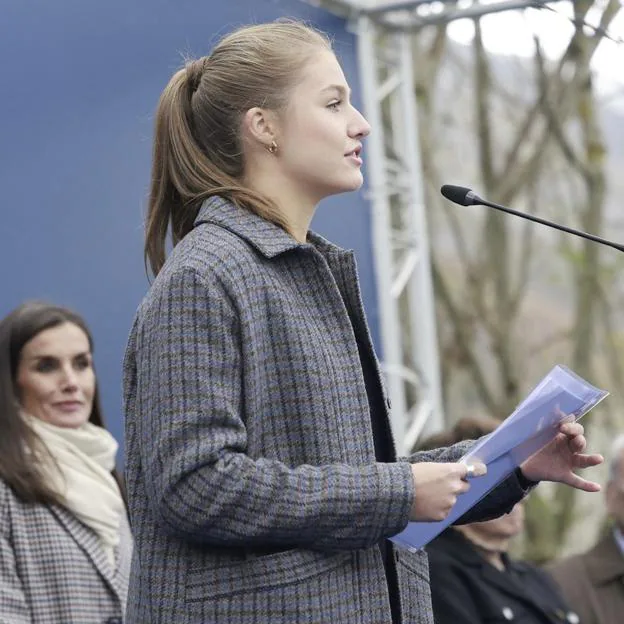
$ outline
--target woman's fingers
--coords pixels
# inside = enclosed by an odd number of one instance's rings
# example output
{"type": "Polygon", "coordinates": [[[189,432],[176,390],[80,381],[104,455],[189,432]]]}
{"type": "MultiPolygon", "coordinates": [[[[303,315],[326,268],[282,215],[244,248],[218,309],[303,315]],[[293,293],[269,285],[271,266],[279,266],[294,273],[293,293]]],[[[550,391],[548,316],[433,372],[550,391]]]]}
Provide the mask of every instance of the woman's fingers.
{"type": "Polygon", "coordinates": [[[591,467],[599,465],[603,463],[604,459],[602,455],[598,454],[577,454],[575,457],[575,461],[576,467],[582,469],[591,467]]]}
{"type": "Polygon", "coordinates": [[[487,466],[483,463],[479,461],[472,462],[463,462],[459,465],[465,466],[465,471],[461,478],[465,479],[482,476],[487,474],[487,466]]]}
{"type": "Polygon", "coordinates": [[[583,435],[579,435],[568,439],[569,449],[574,453],[580,453],[584,451],[587,447],[587,443],[586,439],[583,435]]]}
{"type": "Polygon", "coordinates": [[[601,490],[601,486],[595,482],[589,481],[571,472],[569,477],[563,481],[563,482],[570,486],[583,491],[590,492],[598,492],[601,490]]]}
{"type": "Polygon", "coordinates": [[[559,427],[559,431],[564,434],[570,438],[584,434],[584,427],[580,423],[576,422],[563,422],[559,427]]]}

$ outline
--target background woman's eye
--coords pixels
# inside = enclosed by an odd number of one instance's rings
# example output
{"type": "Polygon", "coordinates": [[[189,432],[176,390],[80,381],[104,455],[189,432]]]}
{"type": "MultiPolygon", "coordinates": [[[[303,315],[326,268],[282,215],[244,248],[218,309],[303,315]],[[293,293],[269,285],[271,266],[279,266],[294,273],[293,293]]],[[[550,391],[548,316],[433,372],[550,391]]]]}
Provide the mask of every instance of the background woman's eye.
{"type": "Polygon", "coordinates": [[[76,368],[81,370],[84,369],[89,368],[91,365],[91,360],[90,356],[86,355],[80,355],[82,356],[78,356],[75,360],[75,364],[76,368]]]}
{"type": "Polygon", "coordinates": [[[41,359],[37,361],[36,367],[36,371],[46,373],[44,372],[49,372],[55,369],[57,365],[57,361],[53,358],[46,358],[41,359]]]}

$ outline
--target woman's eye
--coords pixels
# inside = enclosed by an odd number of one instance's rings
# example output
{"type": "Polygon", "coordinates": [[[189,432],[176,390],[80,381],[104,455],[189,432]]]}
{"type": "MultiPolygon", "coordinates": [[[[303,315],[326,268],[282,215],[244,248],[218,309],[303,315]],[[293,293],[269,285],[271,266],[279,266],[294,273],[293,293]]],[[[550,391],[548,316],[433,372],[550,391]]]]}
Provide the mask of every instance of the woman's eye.
{"type": "Polygon", "coordinates": [[[37,362],[36,367],[36,371],[43,373],[53,371],[56,367],[56,361],[50,358],[43,358],[37,362]]]}
{"type": "Polygon", "coordinates": [[[91,364],[91,362],[90,358],[86,356],[82,356],[82,357],[77,358],[75,362],[75,367],[79,370],[83,370],[89,368],[91,364]]]}
{"type": "Polygon", "coordinates": [[[328,104],[327,108],[331,109],[332,110],[338,110],[339,107],[342,102],[343,101],[339,100],[328,104]]]}

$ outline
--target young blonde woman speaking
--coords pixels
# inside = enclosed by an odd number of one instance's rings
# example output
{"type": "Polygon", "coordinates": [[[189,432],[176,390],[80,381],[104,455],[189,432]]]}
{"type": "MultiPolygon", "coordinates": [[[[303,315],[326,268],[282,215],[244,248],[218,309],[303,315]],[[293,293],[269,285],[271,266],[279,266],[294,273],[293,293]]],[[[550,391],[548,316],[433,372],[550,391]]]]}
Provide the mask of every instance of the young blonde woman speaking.
{"type": "MultiPolygon", "coordinates": [[[[386,538],[402,530],[409,520],[436,520],[446,516],[459,494],[467,490],[466,467],[456,462],[467,445],[420,454],[405,461],[396,458],[380,374],[363,310],[353,255],[308,230],[317,205],[324,197],[361,188],[363,144],[371,128],[351,103],[348,83],[325,35],[292,21],[245,27],[223,38],[211,53],[176,73],[163,92],[156,115],[152,177],[145,252],[156,277],[134,320],[125,361],[127,480],[136,548],[132,566],[128,614],[129,623],[328,624],[432,623],[426,554],[395,550],[386,538]],[[170,230],[175,248],[165,262],[165,238],[170,230]]],[[[473,510],[471,521],[502,514],[512,508],[533,481],[555,478],[589,490],[598,487],[572,475],[571,468],[601,462],[599,457],[582,455],[585,443],[580,425],[565,425],[558,443],[534,458],[473,510]]]]}

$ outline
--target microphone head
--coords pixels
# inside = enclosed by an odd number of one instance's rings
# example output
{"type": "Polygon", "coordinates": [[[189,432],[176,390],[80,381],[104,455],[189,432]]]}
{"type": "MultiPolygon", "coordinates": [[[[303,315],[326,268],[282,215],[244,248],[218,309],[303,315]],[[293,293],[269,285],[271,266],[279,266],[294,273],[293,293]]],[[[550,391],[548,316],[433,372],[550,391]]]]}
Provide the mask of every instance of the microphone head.
{"type": "Polygon", "coordinates": [[[471,189],[464,187],[452,185],[443,185],[440,190],[441,194],[447,199],[457,204],[466,206],[476,204],[478,203],[478,197],[471,189]]]}

